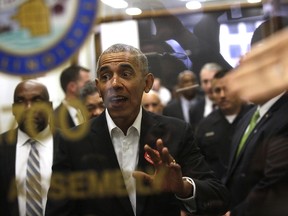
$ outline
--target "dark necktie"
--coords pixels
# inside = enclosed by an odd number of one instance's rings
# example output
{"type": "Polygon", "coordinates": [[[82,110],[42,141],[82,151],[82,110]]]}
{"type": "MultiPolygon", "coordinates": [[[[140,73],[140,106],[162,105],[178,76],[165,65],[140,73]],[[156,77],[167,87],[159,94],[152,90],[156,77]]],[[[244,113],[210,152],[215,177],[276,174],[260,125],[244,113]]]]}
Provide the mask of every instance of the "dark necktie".
{"type": "Polygon", "coordinates": [[[240,153],[243,148],[246,141],[248,137],[254,128],[255,128],[257,121],[259,118],[260,117],[259,110],[257,110],[253,115],[250,121],[248,128],[242,137],[242,138],[239,145],[237,150],[236,157],[238,157],[240,153]]]}
{"type": "Polygon", "coordinates": [[[36,147],[36,145],[37,141],[30,139],[29,138],[28,142],[31,146],[31,149],[29,155],[27,164],[26,185],[26,216],[43,216],[42,198],[41,177],[40,172],[39,153],[36,147]]]}

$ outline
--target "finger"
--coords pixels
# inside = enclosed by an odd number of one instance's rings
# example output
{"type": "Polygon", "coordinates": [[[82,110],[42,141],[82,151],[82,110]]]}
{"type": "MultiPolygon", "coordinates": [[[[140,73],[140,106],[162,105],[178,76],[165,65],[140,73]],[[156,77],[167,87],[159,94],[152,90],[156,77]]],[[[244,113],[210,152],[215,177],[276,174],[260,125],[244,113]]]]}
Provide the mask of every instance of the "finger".
{"type": "Polygon", "coordinates": [[[157,149],[160,153],[160,155],[164,146],[163,141],[162,139],[157,139],[156,142],[156,147],[157,149]]]}
{"type": "Polygon", "coordinates": [[[171,156],[167,147],[164,147],[162,150],[161,158],[162,158],[163,163],[166,163],[168,165],[175,161],[172,156],[171,156]]]}
{"type": "Polygon", "coordinates": [[[157,150],[153,149],[148,145],[146,145],[145,144],[144,149],[146,152],[144,157],[151,163],[152,161],[152,164],[156,165],[161,163],[162,161],[160,155],[160,154],[157,150]]]}
{"type": "MultiPolygon", "coordinates": [[[[157,139],[156,144],[157,150],[159,151],[161,159],[162,162],[168,164],[168,162],[166,158],[168,157],[164,155],[163,157],[163,150],[164,146],[163,141],[162,139],[157,139]]],[[[164,153],[165,155],[165,152],[164,153]]]]}

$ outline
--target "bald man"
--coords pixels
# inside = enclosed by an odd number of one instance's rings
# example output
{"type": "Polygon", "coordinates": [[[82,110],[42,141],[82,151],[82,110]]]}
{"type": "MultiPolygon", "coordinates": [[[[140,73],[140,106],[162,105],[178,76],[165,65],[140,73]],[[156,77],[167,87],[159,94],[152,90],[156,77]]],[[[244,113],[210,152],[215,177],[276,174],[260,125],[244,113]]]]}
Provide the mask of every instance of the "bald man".
{"type": "MultiPolygon", "coordinates": [[[[53,136],[50,122],[53,111],[52,104],[49,100],[49,94],[47,88],[42,84],[33,80],[27,80],[19,83],[16,87],[14,93],[14,102],[12,106],[12,111],[18,125],[17,129],[12,129],[0,135],[0,215],[17,215],[21,216],[30,215],[44,215],[44,211],[47,199],[47,194],[50,183],[51,170],[54,153],[54,149],[56,149],[57,138],[56,133],[53,136]],[[40,168],[39,172],[41,181],[41,196],[39,199],[38,207],[34,209],[27,203],[30,192],[27,189],[27,181],[30,172],[28,163],[32,148],[38,152],[34,154],[40,157],[35,163],[39,163],[40,168]],[[33,144],[29,141],[33,138],[33,144]]],[[[33,178],[38,174],[34,173],[29,178],[33,178]]],[[[35,188],[36,182],[31,188],[35,188]]],[[[31,198],[35,200],[36,197],[31,198]]]]}
{"type": "Polygon", "coordinates": [[[148,93],[144,93],[142,97],[142,104],[143,108],[151,112],[158,114],[162,114],[163,108],[163,103],[162,105],[161,100],[159,95],[156,91],[152,90],[151,89],[148,93]]]}

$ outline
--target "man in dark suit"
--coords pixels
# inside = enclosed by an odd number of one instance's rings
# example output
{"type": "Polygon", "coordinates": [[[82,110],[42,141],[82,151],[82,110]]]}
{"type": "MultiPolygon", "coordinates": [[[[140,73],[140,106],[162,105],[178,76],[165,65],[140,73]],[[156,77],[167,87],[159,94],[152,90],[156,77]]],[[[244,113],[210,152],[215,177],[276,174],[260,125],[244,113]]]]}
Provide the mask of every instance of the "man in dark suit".
{"type": "Polygon", "coordinates": [[[45,207],[52,169],[53,155],[54,155],[57,143],[57,135],[52,135],[52,129],[49,124],[51,118],[53,113],[52,103],[49,100],[49,95],[47,89],[44,85],[32,80],[27,80],[18,84],[14,92],[14,101],[12,109],[13,113],[18,124],[18,127],[1,134],[0,139],[0,215],[11,216],[21,216],[28,215],[26,201],[27,203],[27,194],[26,189],[27,185],[26,172],[28,164],[27,163],[29,152],[32,147],[27,141],[32,138],[37,141],[36,147],[39,152],[40,174],[41,178],[42,194],[41,198],[40,209],[37,215],[44,215],[45,207]]]}
{"type": "MultiPolygon", "coordinates": [[[[278,216],[287,215],[288,209],[287,203],[288,183],[288,162],[287,158],[288,152],[288,117],[287,113],[288,105],[288,95],[285,87],[272,89],[265,94],[258,94],[260,97],[250,96],[250,100],[257,105],[246,114],[239,123],[232,141],[232,148],[228,170],[225,182],[232,195],[230,210],[230,215],[235,216],[256,216],[260,215],[271,216],[277,215],[278,216]],[[256,124],[252,124],[255,114],[259,113],[256,124]],[[248,136],[246,135],[248,131],[251,131],[248,136]],[[255,129],[250,130],[251,127],[255,129]]],[[[274,57],[274,52],[271,56],[267,55],[269,49],[265,49],[265,41],[262,45],[263,51],[267,57],[266,62],[260,62],[259,70],[250,73],[254,70],[249,67],[249,57],[245,57],[241,63],[238,70],[234,74],[238,79],[234,81],[243,80],[239,70],[242,69],[242,75],[250,78],[248,84],[252,85],[261,75],[262,70],[266,70],[266,67],[275,69],[275,65],[269,65],[268,60],[274,57]]],[[[261,31],[264,34],[257,38],[254,33],[252,42],[254,43],[262,39],[271,34],[276,30],[284,28],[282,20],[277,17],[273,17],[260,25],[256,31],[258,35],[261,31]]],[[[240,88],[238,94],[242,93],[245,88],[240,88]]],[[[252,62],[257,62],[258,58],[254,58],[252,62]]],[[[277,60],[272,62],[277,62],[277,68],[280,65],[277,60]]],[[[231,78],[230,87],[234,83],[231,78]]],[[[268,82],[272,82],[268,79],[262,79],[268,82]]],[[[257,55],[260,51],[256,49],[257,55]]],[[[255,91],[259,93],[259,88],[255,91]]],[[[275,73],[272,69],[271,73],[275,73]]]]}
{"type": "MultiPolygon", "coordinates": [[[[215,214],[220,214],[225,212],[228,199],[227,191],[208,168],[194,141],[190,126],[181,120],[151,113],[141,108],[141,101],[143,92],[148,92],[152,88],[154,76],[148,72],[148,62],[146,56],[139,50],[131,46],[123,44],[114,44],[100,55],[98,62],[96,83],[105,104],[106,109],[101,115],[86,123],[90,128],[89,134],[72,140],[65,137],[60,138],[59,153],[54,165],[46,212],[52,216],[61,215],[136,216],[164,216],[180,215],[180,208],[185,207],[188,212],[215,214]]],[[[84,124],[72,129],[73,131],[86,125],[84,124]]]]}
{"type": "Polygon", "coordinates": [[[54,111],[54,118],[56,127],[66,131],[70,128],[74,127],[85,121],[86,113],[83,113],[86,109],[80,100],[80,89],[84,87],[84,85],[90,81],[89,70],[83,67],[76,65],[71,65],[63,70],[60,76],[60,82],[62,90],[65,94],[65,98],[61,103],[54,111]]]}
{"type": "Polygon", "coordinates": [[[243,115],[250,109],[252,105],[248,105],[235,94],[231,93],[227,88],[227,84],[225,78],[228,71],[223,70],[216,73],[212,81],[212,89],[214,101],[218,108],[206,117],[201,120],[197,128],[195,135],[195,139],[201,151],[210,167],[215,173],[218,178],[222,179],[225,174],[227,170],[231,146],[231,140],[234,133],[235,128],[237,124],[243,115]]]}
{"type": "Polygon", "coordinates": [[[194,72],[187,70],[184,71],[178,74],[177,90],[183,89],[182,91],[178,91],[178,93],[177,98],[176,98],[171,101],[164,107],[163,111],[163,115],[174,117],[181,119],[189,123],[190,118],[189,115],[189,110],[191,106],[195,103],[196,103],[196,90],[192,88],[190,89],[186,89],[184,88],[190,87],[196,84],[197,80],[197,78],[194,72]]]}
{"type": "Polygon", "coordinates": [[[215,104],[213,99],[212,88],[212,80],[214,76],[218,71],[222,70],[221,66],[216,63],[210,62],[202,66],[200,73],[200,78],[201,88],[204,94],[203,98],[202,96],[197,98],[197,103],[193,104],[190,108],[189,113],[190,119],[190,123],[193,129],[195,130],[202,119],[207,116],[212,112],[215,107],[215,104]]]}
{"type": "MultiPolygon", "coordinates": [[[[249,111],[239,124],[232,142],[233,143],[227,175],[225,182],[230,191],[233,195],[231,201],[231,215],[260,215],[256,213],[263,208],[262,201],[267,201],[267,195],[279,192],[281,193],[281,189],[277,185],[288,181],[287,170],[288,172],[288,160],[282,156],[288,154],[287,142],[288,130],[288,118],[287,114],[288,104],[288,97],[287,93],[283,93],[265,101],[257,102],[259,105],[249,111]],[[249,122],[253,114],[258,108],[260,112],[260,119],[253,130],[248,137],[241,151],[237,154],[239,144],[242,137],[249,124],[249,122]],[[286,142],[279,142],[279,140],[285,140],[286,137],[286,142]]],[[[287,215],[287,208],[286,212],[279,215],[287,215]]],[[[270,216],[275,214],[266,214],[270,216]]],[[[274,203],[273,199],[269,200],[274,203]]]]}

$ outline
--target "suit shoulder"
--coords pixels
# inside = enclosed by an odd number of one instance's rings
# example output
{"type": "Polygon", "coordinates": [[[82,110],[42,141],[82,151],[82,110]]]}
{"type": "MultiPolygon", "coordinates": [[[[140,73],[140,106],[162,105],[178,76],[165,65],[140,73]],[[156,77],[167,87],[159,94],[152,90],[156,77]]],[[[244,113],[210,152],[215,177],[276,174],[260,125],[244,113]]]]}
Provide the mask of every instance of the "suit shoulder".
{"type": "Polygon", "coordinates": [[[164,108],[164,110],[167,109],[165,110],[169,109],[174,108],[174,107],[179,105],[180,103],[179,99],[174,99],[170,101],[164,108]]]}
{"type": "Polygon", "coordinates": [[[54,110],[54,113],[58,113],[61,108],[62,110],[63,105],[61,102],[54,110]]]}
{"type": "Polygon", "coordinates": [[[16,143],[17,135],[17,129],[11,129],[13,130],[9,130],[1,134],[0,135],[0,146],[5,145],[15,144],[16,143]]]}
{"type": "Polygon", "coordinates": [[[183,120],[176,117],[171,116],[159,115],[153,114],[155,119],[159,122],[162,123],[181,125],[188,125],[188,123],[187,123],[183,120]]]}

